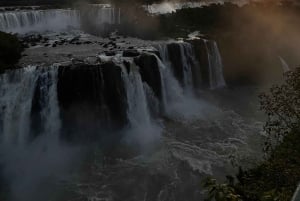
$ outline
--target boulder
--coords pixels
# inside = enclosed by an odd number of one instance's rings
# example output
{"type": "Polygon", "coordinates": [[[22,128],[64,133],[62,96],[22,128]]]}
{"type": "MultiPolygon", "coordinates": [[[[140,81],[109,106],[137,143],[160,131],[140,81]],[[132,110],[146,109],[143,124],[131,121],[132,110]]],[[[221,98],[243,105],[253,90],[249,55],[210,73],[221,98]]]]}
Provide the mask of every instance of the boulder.
{"type": "Polygon", "coordinates": [[[127,49],[129,50],[124,50],[123,52],[123,56],[126,57],[136,57],[140,55],[140,54],[137,50],[131,49],[127,49]]]}

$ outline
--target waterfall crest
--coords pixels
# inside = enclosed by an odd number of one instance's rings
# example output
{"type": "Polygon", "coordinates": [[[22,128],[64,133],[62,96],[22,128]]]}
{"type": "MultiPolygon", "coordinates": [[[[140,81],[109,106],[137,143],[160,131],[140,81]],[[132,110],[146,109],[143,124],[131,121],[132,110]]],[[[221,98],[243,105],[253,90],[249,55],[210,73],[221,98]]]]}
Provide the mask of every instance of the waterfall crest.
{"type": "Polygon", "coordinates": [[[25,33],[33,31],[43,32],[46,31],[62,31],[67,29],[71,27],[79,29],[80,25],[80,14],[78,11],[74,10],[56,9],[58,10],[45,10],[23,11],[18,11],[6,12],[0,13],[0,29],[1,31],[17,33],[25,33]]]}
{"type": "Polygon", "coordinates": [[[65,9],[34,10],[28,11],[18,11],[0,12],[0,31],[16,33],[40,32],[51,31],[57,32],[62,31],[73,29],[80,29],[82,24],[87,22],[94,23],[99,26],[101,26],[104,24],[121,24],[121,12],[120,8],[105,7],[101,6],[97,6],[93,5],[81,10],[65,9]]]}
{"type": "MultiPolygon", "coordinates": [[[[205,89],[205,85],[201,85],[201,77],[207,77],[209,81],[208,88],[213,89],[225,86],[222,69],[222,61],[217,46],[215,42],[205,42],[205,47],[207,51],[207,66],[201,66],[196,58],[194,47],[190,42],[172,42],[170,43],[156,43],[157,54],[145,51],[134,58],[117,55],[109,57],[101,55],[99,59],[104,63],[94,64],[72,64],[65,66],[36,67],[32,66],[8,72],[0,76],[0,107],[2,111],[0,116],[1,142],[6,143],[14,143],[23,144],[41,135],[57,138],[61,135],[67,139],[80,138],[92,139],[101,136],[102,130],[120,129],[128,127],[133,128],[153,128],[158,117],[167,116],[173,118],[186,118],[201,115],[204,106],[197,97],[197,91],[205,89]],[[201,74],[202,67],[209,69],[207,74],[201,74]],[[81,131],[85,129],[85,135],[81,131]]],[[[150,136],[156,133],[149,129],[150,136]]]]}

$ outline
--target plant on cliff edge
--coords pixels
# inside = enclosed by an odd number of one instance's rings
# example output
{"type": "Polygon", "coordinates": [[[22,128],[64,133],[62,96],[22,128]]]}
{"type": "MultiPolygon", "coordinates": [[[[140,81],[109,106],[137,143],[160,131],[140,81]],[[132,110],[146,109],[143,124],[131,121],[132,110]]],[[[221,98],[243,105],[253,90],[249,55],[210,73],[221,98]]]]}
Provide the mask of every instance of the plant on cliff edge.
{"type": "Polygon", "coordinates": [[[10,68],[17,63],[20,58],[21,58],[21,54],[23,50],[22,46],[17,37],[13,35],[2,32],[0,32],[0,72],[2,72],[6,69],[10,68]]]}

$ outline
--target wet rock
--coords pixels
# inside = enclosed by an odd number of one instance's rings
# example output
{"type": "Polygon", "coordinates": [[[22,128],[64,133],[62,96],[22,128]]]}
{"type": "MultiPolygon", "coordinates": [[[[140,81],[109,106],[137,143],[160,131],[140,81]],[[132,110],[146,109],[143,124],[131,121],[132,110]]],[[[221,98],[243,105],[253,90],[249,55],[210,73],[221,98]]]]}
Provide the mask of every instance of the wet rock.
{"type": "Polygon", "coordinates": [[[114,51],[106,51],[105,54],[107,56],[115,56],[116,54],[116,52],[114,51]]]}
{"type": "Polygon", "coordinates": [[[140,68],[140,72],[143,82],[145,82],[151,87],[157,98],[162,99],[162,93],[161,89],[162,89],[161,77],[160,73],[159,66],[157,59],[154,55],[144,53],[138,57],[134,59],[134,61],[140,68]]]}
{"type": "Polygon", "coordinates": [[[123,56],[126,57],[136,57],[140,55],[140,53],[136,50],[128,49],[130,50],[124,50],[123,52],[123,56]]]}
{"type": "Polygon", "coordinates": [[[173,71],[175,75],[175,76],[180,83],[183,84],[184,74],[183,63],[181,55],[181,51],[180,46],[178,43],[171,43],[167,45],[168,50],[169,54],[169,56],[168,54],[171,64],[172,62],[173,71]]]}
{"type": "Polygon", "coordinates": [[[83,65],[84,64],[84,60],[77,58],[72,58],[71,61],[73,65],[83,65]]]}
{"type": "Polygon", "coordinates": [[[73,44],[77,42],[78,40],[79,42],[80,36],[77,36],[73,38],[68,42],[72,44],[73,44]]]}
{"type": "Polygon", "coordinates": [[[98,64],[101,62],[100,58],[99,58],[95,56],[96,57],[88,57],[84,59],[84,63],[93,65],[98,64]]]}
{"type": "Polygon", "coordinates": [[[110,61],[109,63],[93,65],[84,63],[59,67],[58,76],[58,82],[57,87],[58,99],[61,110],[62,121],[64,130],[62,133],[64,138],[70,140],[76,140],[80,141],[85,140],[91,140],[102,137],[101,131],[109,129],[115,129],[124,127],[127,123],[127,108],[126,93],[121,73],[121,68],[110,61]]]}
{"type": "Polygon", "coordinates": [[[129,61],[124,60],[123,63],[126,69],[128,74],[130,73],[130,65],[131,65],[129,61]]]}

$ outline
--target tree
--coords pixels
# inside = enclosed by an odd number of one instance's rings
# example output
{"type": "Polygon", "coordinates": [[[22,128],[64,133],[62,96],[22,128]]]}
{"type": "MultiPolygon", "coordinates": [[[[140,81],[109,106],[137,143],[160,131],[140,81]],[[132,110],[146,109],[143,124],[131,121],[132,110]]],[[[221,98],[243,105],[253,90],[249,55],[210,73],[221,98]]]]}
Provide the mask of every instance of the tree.
{"type": "Polygon", "coordinates": [[[265,112],[267,116],[267,120],[265,124],[264,129],[268,136],[267,142],[265,143],[266,147],[265,146],[266,151],[271,150],[274,146],[281,142],[284,137],[292,131],[296,132],[300,130],[300,68],[296,68],[295,70],[285,73],[284,76],[285,79],[283,84],[277,85],[272,86],[268,93],[264,93],[260,95],[261,109],[265,112]]]}

